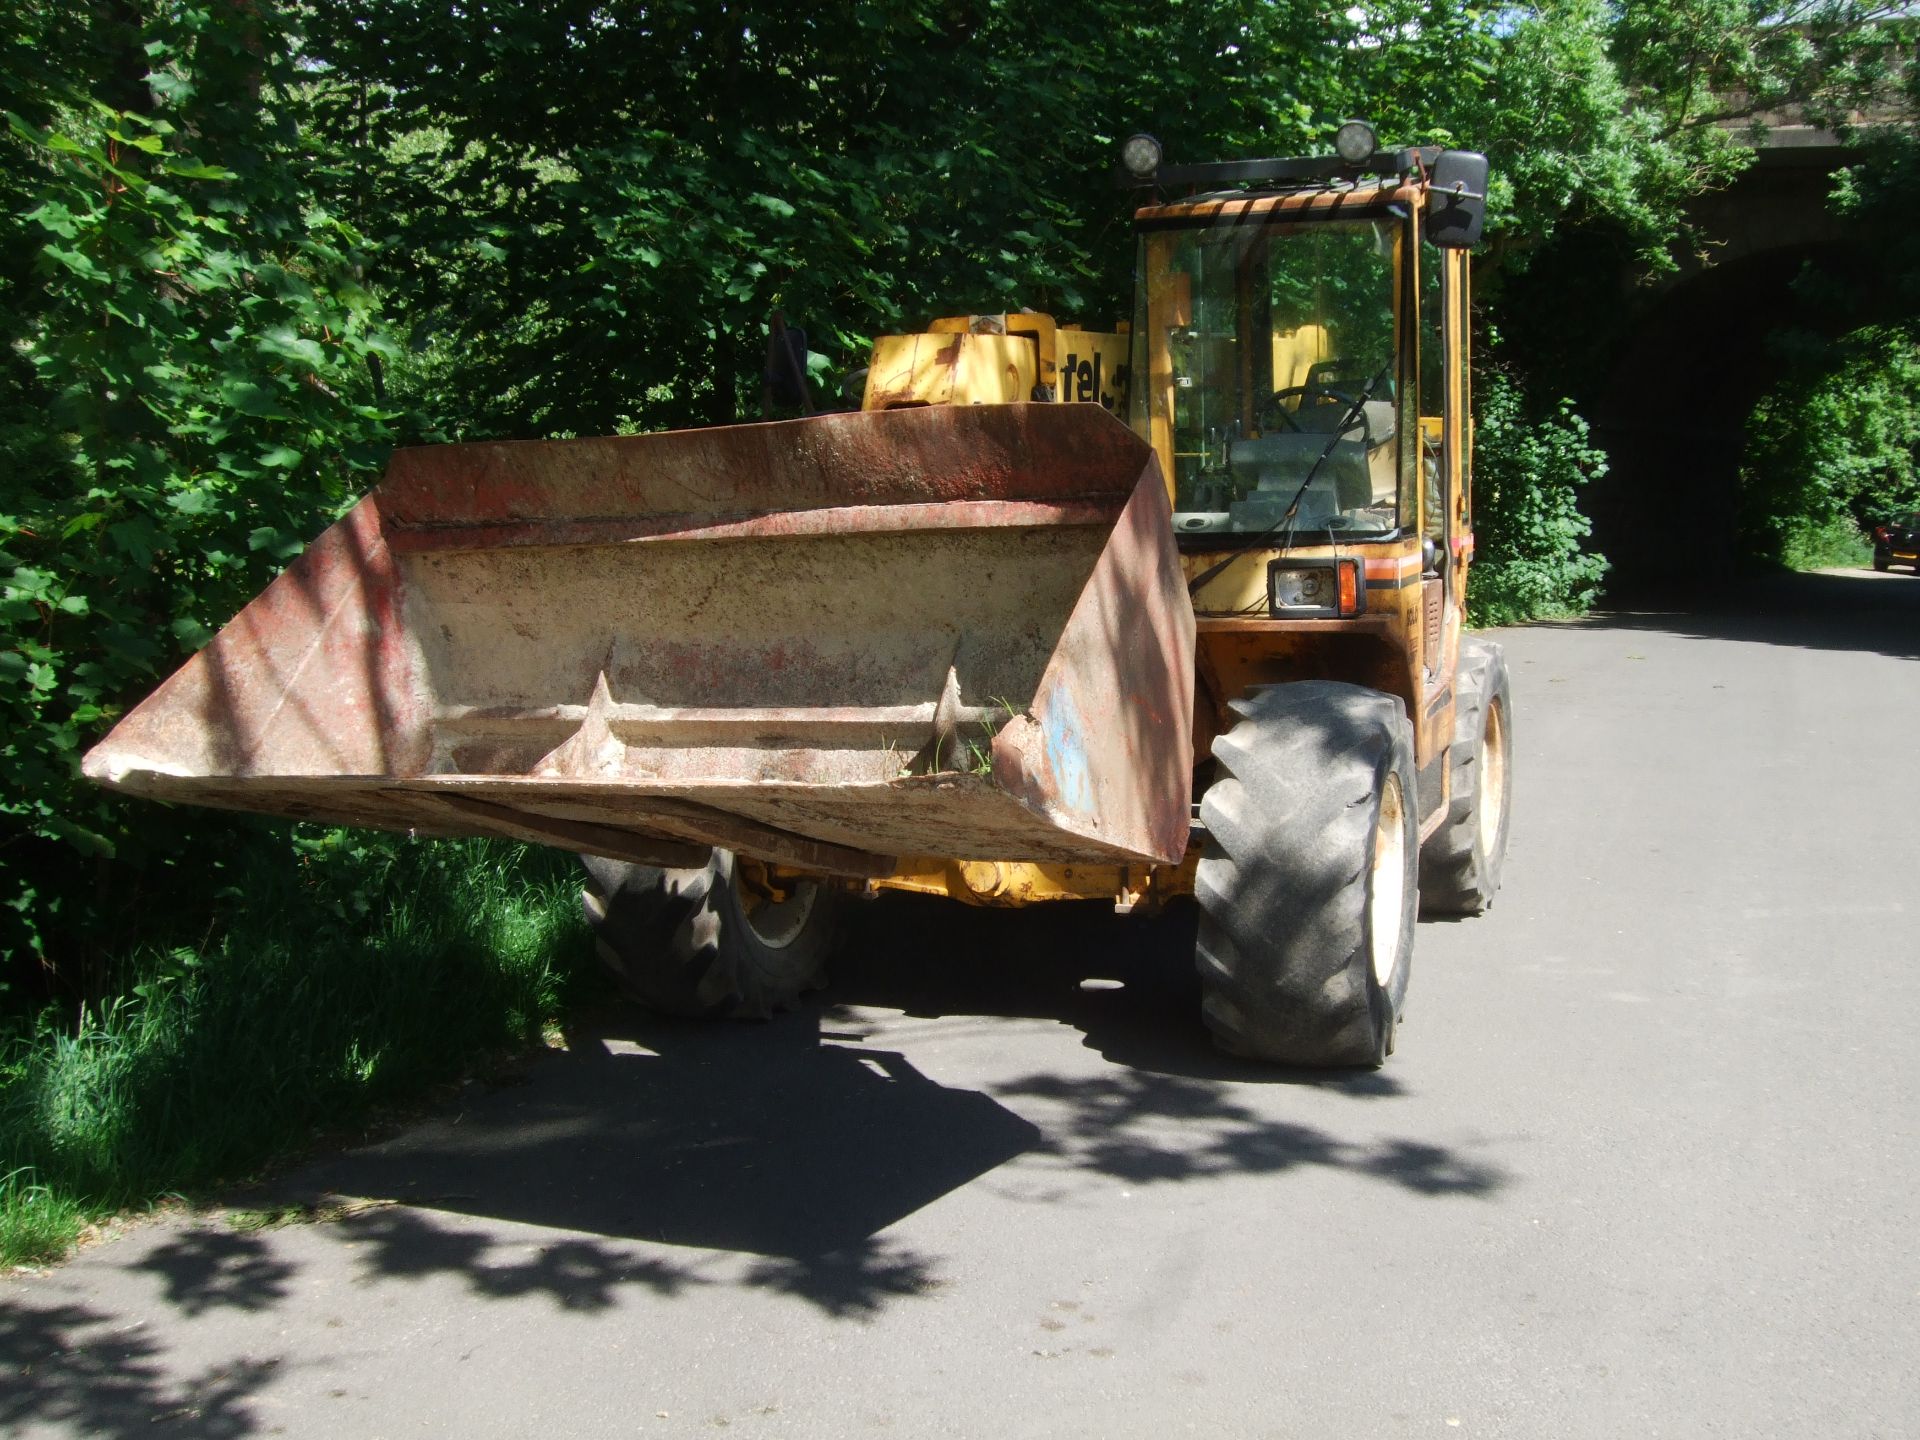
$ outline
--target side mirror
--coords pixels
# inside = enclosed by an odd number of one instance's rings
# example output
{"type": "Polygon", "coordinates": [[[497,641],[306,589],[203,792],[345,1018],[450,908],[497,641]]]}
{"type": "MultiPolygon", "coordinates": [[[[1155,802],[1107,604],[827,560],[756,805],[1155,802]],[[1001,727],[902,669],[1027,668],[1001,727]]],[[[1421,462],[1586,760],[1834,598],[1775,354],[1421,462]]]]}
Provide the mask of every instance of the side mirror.
{"type": "Polygon", "coordinates": [[[1449,150],[1441,152],[1431,167],[1425,228],[1428,241],[1441,248],[1469,248],[1480,240],[1485,217],[1489,163],[1483,154],[1469,151],[1449,150]]]}

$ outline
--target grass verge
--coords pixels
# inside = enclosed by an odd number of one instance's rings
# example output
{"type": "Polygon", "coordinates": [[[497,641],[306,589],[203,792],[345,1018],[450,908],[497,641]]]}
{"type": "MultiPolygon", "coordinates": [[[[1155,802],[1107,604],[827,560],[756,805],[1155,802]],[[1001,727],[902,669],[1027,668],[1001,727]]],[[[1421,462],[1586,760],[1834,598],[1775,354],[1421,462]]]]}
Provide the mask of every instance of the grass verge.
{"type": "Polygon", "coordinates": [[[44,1262],[64,1252],[89,1218],[250,1174],[318,1133],[364,1120],[376,1107],[404,1103],[489,1055],[533,1047],[561,1012],[587,945],[573,857],[487,841],[406,841],[343,831],[304,832],[285,850],[267,846],[221,897],[222,930],[202,946],[129,956],[120,972],[132,978],[120,998],[57,1027],[49,1015],[15,1030],[0,1070],[0,1265],[44,1262]]]}
{"type": "Polygon", "coordinates": [[[1781,560],[1788,568],[1801,571],[1828,568],[1869,568],[1872,558],[1872,541],[1849,519],[1843,517],[1822,522],[1807,520],[1797,521],[1788,527],[1782,541],[1781,560]]]}
{"type": "Polygon", "coordinates": [[[0,1177],[0,1261],[10,1265],[51,1263],[64,1255],[81,1232],[87,1218],[85,1208],[71,1199],[56,1194],[49,1186],[33,1182],[31,1170],[20,1168],[0,1177]]]}

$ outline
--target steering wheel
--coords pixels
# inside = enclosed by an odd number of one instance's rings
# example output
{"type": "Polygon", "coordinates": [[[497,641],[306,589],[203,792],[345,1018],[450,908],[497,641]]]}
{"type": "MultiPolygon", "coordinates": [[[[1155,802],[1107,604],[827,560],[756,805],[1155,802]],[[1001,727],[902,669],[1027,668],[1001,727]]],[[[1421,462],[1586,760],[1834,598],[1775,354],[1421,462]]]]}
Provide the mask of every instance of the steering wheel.
{"type": "Polygon", "coordinates": [[[1314,406],[1335,406],[1354,415],[1350,429],[1358,429],[1363,443],[1371,447],[1374,438],[1372,423],[1362,402],[1376,393],[1391,371],[1393,362],[1390,357],[1384,366],[1369,379],[1363,380],[1346,359],[1333,359],[1321,362],[1310,369],[1305,391],[1314,406]]]}
{"type": "Polygon", "coordinates": [[[1287,401],[1293,401],[1296,406],[1305,399],[1306,390],[1305,386],[1295,386],[1274,391],[1263,419],[1270,418],[1276,422],[1280,428],[1289,433],[1302,433],[1293,409],[1288,406],[1287,401]]]}

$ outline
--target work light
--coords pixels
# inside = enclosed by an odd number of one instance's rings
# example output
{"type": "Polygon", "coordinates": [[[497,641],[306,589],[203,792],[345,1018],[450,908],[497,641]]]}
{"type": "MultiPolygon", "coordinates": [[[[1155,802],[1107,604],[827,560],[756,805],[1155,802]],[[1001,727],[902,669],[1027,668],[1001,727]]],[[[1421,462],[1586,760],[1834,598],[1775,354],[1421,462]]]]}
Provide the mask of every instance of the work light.
{"type": "Polygon", "coordinates": [[[1158,170],[1163,148],[1153,136],[1141,133],[1132,136],[1123,143],[1121,154],[1122,165],[1130,174],[1140,179],[1148,179],[1158,170]]]}
{"type": "Polygon", "coordinates": [[[1371,125],[1361,120],[1349,120],[1340,126],[1335,137],[1335,150],[1341,160],[1350,165],[1359,165],[1371,158],[1377,150],[1377,137],[1371,125]]]}

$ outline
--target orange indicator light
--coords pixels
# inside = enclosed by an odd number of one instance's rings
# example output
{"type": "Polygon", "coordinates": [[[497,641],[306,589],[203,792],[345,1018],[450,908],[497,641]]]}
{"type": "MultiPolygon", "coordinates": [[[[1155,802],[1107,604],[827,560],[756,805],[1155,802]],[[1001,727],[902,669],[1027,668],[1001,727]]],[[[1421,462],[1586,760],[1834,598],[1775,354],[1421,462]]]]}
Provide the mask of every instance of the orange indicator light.
{"type": "Polygon", "coordinates": [[[1343,617],[1358,614],[1360,607],[1359,579],[1360,565],[1352,561],[1343,561],[1336,566],[1338,593],[1337,613],[1343,617]]]}

